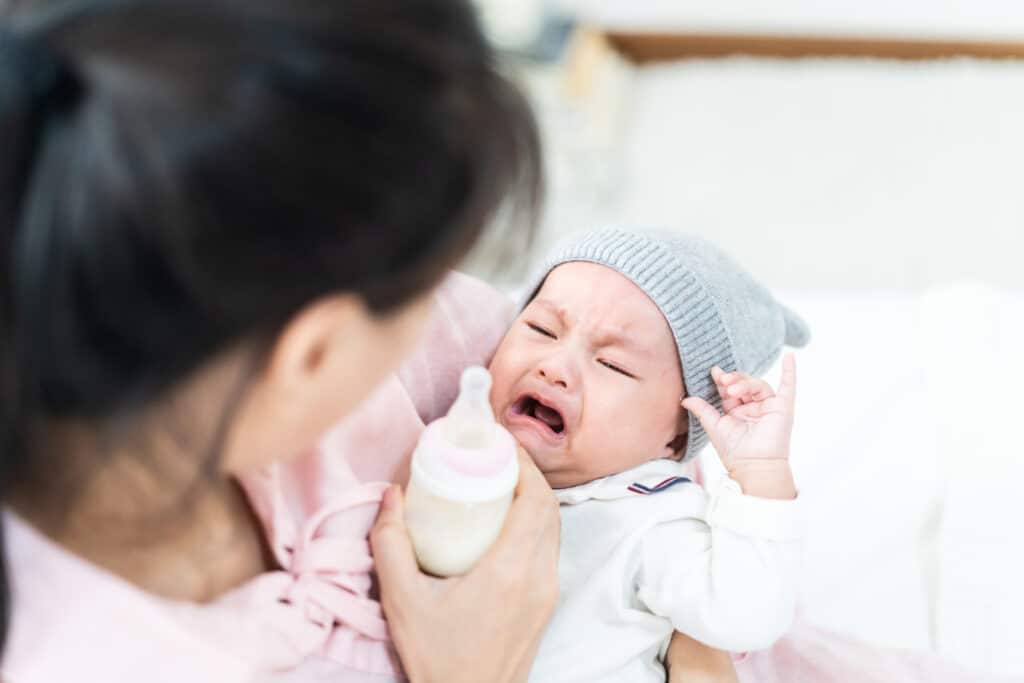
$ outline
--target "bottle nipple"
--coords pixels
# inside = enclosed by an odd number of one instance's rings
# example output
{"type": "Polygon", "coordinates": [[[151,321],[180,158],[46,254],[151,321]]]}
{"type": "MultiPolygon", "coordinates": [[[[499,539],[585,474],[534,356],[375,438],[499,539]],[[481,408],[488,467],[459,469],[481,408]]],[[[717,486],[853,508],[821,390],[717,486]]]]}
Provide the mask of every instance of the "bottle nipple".
{"type": "Polygon", "coordinates": [[[445,436],[447,441],[457,448],[474,449],[489,447],[494,437],[495,421],[489,400],[489,395],[492,384],[491,374],[484,368],[479,366],[473,366],[466,369],[461,376],[459,396],[448,413],[445,423],[445,436]]]}

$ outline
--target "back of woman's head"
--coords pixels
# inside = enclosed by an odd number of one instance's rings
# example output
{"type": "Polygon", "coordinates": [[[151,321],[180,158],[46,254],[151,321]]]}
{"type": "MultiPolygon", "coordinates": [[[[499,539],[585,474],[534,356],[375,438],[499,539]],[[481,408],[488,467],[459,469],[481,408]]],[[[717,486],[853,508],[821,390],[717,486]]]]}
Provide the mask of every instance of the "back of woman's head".
{"type": "Polygon", "coordinates": [[[33,457],[24,426],[49,419],[100,420],[150,403],[213,355],[247,338],[272,335],[305,304],[329,292],[358,293],[376,312],[396,307],[436,282],[473,241],[507,193],[535,202],[539,183],[538,154],[532,119],[514,90],[498,75],[468,3],[451,0],[274,0],[254,3],[243,0],[125,0],[118,2],[41,3],[4,21],[0,41],[0,394],[3,424],[0,467],[10,488],[33,457]]]}

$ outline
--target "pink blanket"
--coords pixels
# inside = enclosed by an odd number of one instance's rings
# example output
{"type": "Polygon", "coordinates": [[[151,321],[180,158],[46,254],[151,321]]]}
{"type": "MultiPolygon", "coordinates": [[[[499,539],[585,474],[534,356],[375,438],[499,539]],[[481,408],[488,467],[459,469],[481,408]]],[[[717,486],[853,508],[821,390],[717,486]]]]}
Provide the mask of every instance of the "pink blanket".
{"type": "Polygon", "coordinates": [[[1003,677],[969,671],[944,660],[929,651],[898,650],[878,648],[813,626],[798,619],[792,630],[771,649],[735,656],[735,662],[741,683],[1007,683],[1024,681],[1021,677],[1003,677]]]}

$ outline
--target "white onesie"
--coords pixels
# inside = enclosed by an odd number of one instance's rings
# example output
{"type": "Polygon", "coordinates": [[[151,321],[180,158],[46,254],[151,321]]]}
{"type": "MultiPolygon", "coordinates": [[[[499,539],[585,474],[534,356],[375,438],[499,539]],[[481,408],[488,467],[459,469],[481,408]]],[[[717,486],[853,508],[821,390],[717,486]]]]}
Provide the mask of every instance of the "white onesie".
{"type": "Polygon", "coordinates": [[[783,635],[793,620],[802,532],[798,501],[769,500],[743,495],[735,481],[724,477],[711,494],[682,476],[680,464],[661,459],[609,477],[555,492],[561,504],[560,592],[557,610],[546,632],[530,676],[533,683],[623,681],[665,681],[663,658],[674,629],[720,650],[739,651],[767,648],[783,635]]]}

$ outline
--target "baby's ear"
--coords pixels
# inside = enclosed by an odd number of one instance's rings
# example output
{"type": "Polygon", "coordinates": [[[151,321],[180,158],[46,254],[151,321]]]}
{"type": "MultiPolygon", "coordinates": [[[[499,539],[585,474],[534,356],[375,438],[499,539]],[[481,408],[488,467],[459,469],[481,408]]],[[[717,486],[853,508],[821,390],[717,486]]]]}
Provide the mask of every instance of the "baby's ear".
{"type": "Polygon", "coordinates": [[[666,446],[672,453],[672,459],[677,459],[685,452],[688,441],[688,433],[684,432],[678,435],[670,442],[666,446]]]}
{"type": "Polygon", "coordinates": [[[685,453],[688,442],[689,420],[689,413],[684,409],[680,409],[677,427],[677,435],[665,446],[670,452],[670,458],[677,460],[685,453]]]}

